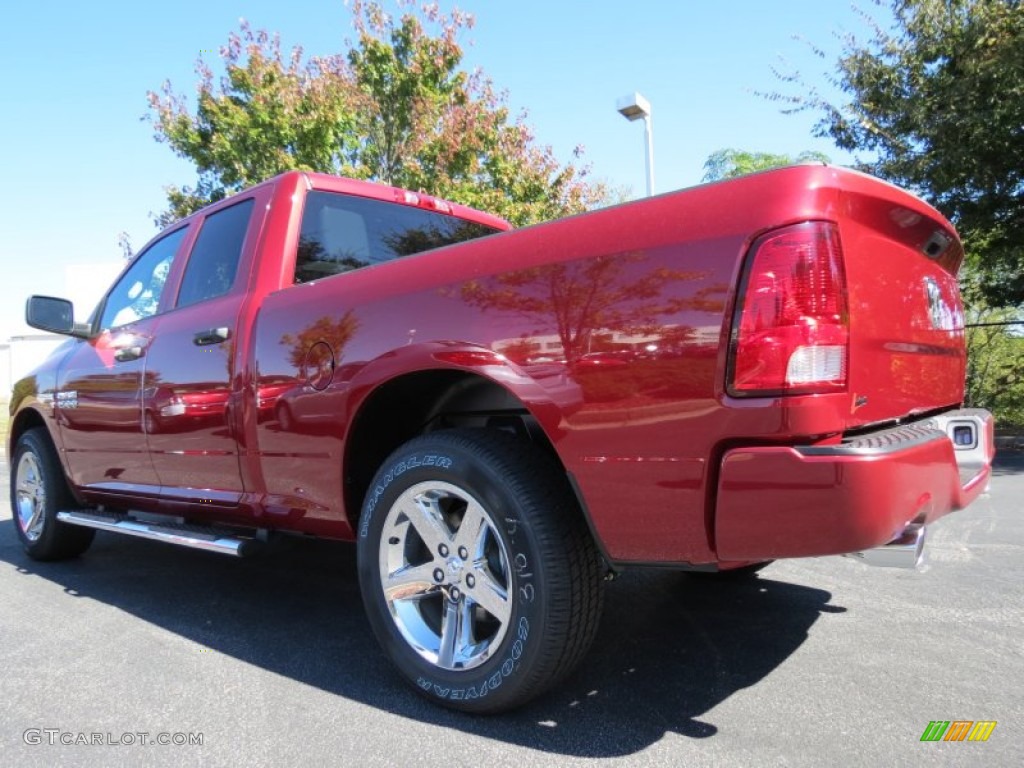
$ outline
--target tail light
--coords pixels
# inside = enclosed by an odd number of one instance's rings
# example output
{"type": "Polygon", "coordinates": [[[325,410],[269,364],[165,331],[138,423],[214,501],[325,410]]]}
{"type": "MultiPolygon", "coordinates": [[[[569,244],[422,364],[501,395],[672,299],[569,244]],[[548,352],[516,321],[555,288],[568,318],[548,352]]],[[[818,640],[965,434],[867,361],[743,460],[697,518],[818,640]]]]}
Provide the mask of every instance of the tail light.
{"type": "Polygon", "coordinates": [[[844,264],[838,229],[834,223],[810,222],[770,232],[755,242],[747,259],[734,318],[729,358],[728,391],[732,396],[763,396],[828,393],[845,390],[847,380],[849,321],[844,264]]]}

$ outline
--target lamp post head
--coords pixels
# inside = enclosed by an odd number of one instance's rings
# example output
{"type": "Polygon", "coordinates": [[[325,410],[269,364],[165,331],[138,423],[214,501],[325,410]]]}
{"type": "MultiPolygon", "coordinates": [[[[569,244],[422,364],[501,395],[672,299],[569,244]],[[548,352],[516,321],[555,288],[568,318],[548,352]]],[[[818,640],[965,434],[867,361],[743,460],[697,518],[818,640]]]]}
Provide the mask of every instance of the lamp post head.
{"type": "Polygon", "coordinates": [[[617,110],[630,121],[643,120],[645,129],[645,144],[647,195],[651,196],[654,192],[654,179],[653,146],[651,119],[651,104],[640,94],[635,92],[617,100],[617,110]]]}
{"type": "Polygon", "coordinates": [[[619,113],[631,121],[649,117],[651,113],[651,105],[641,94],[634,92],[617,100],[616,106],[619,113]]]}

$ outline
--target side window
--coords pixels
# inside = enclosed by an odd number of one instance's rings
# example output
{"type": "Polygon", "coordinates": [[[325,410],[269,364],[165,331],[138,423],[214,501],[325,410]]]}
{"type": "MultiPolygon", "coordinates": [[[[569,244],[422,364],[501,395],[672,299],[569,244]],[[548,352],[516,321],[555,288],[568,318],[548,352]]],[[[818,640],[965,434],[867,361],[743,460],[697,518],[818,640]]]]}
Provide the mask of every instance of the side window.
{"type": "Polygon", "coordinates": [[[448,215],[400,204],[343,194],[314,191],[307,194],[296,260],[295,283],[307,282],[435,248],[491,234],[498,231],[490,227],[448,215]]]}
{"type": "Polygon", "coordinates": [[[183,307],[223,295],[229,291],[234,282],[254,202],[250,199],[207,216],[203,222],[194,246],[187,262],[176,306],[183,307]]]}
{"type": "Polygon", "coordinates": [[[169,272],[175,256],[188,228],[182,227],[159,240],[141,254],[108,294],[100,321],[100,328],[104,330],[119,327],[156,314],[169,272]]]}

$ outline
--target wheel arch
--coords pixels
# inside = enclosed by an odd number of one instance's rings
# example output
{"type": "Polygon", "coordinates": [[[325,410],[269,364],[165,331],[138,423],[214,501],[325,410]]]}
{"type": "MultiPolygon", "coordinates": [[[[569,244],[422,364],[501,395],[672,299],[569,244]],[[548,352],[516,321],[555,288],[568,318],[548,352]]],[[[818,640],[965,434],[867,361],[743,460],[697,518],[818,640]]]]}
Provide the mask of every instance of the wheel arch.
{"type": "Polygon", "coordinates": [[[443,367],[398,374],[375,386],[359,403],[346,436],[343,460],[344,505],[352,528],[357,529],[365,494],[377,469],[394,450],[412,438],[435,430],[461,426],[472,426],[504,430],[538,444],[548,452],[562,472],[567,471],[554,445],[561,416],[558,407],[544,399],[538,385],[530,379],[505,369],[504,380],[513,379],[518,388],[496,380],[495,376],[459,367],[443,367]]]}
{"type": "Polygon", "coordinates": [[[55,422],[44,415],[39,408],[40,403],[36,402],[21,407],[11,420],[9,427],[7,450],[8,461],[13,463],[14,453],[18,442],[23,435],[30,430],[38,428],[44,429],[64,476],[65,484],[76,503],[84,504],[78,489],[72,482],[66,455],[62,448],[59,435],[55,433],[57,426],[55,422]]]}
{"type": "Polygon", "coordinates": [[[12,421],[10,439],[10,472],[11,510],[16,534],[29,557],[42,561],[62,560],[80,555],[89,547],[94,537],[95,530],[67,524],[57,518],[59,512],[81,502],[69,480],[62,456],[44,415],[29,405],[19,410],[12,421]],[[28,487],[22,487],[23,458],[29,453],[35,454],[28,487]],[[25,454],[19,457],[15,452],[19,444],[29,434],[33,439],[24,440],[25,454]],[[26,501],[30,507],[26,510],[22,505],[26,501]],[[23,489],[29,491],[22,497],[23,489]]]}
{"type": "Polygon", "coordinates": [[[56,442],[48,427],[45,418],[36,408],[29,406],[20,409],[13,417],[10,424],[8,438],[7,453],[9,460],[13,460],[14,451],[20,437],[28,430],[39,427],[45,427],[51,443],[56,446],[56,442]]]}

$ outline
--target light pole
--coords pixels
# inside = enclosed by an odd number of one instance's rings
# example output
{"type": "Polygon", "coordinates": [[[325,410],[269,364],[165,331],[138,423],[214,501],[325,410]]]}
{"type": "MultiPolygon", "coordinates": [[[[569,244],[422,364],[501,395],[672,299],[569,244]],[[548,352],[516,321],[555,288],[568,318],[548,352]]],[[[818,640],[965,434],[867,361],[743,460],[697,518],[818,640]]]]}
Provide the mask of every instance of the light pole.
{"type": "Polygon", "coordinates": [[[651,121],[651,104],[640,94],[635,92],[621,98],[617,101],[617,111],[632,122],[643,117],[645,127],[646,184],[648,197],[654,194],[654,187],[653,144],[651,121]]]}

